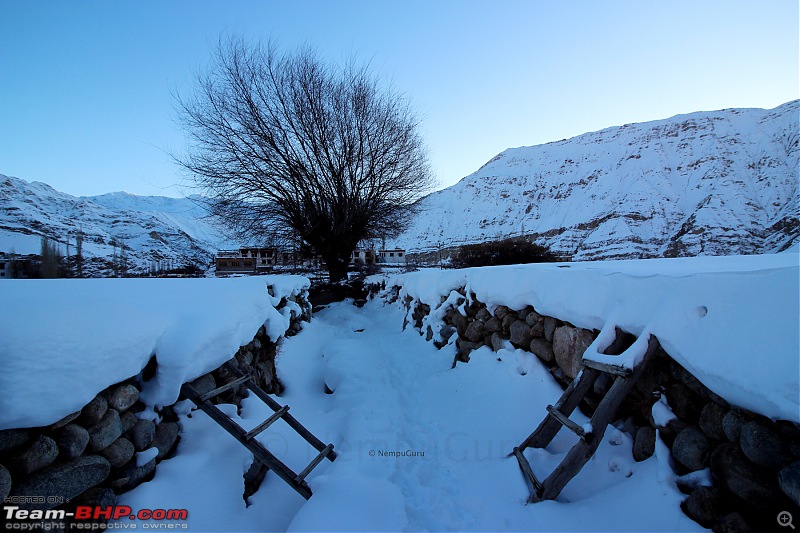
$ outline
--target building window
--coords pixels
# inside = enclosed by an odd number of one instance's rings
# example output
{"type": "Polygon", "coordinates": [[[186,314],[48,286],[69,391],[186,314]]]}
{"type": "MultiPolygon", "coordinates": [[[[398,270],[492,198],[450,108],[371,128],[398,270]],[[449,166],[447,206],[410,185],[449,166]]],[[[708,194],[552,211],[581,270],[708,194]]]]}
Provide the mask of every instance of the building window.
{"type": "Polygon", "coordinates": [[[403,252],[398,252],[398,257],[403,257],[403,252]]]}

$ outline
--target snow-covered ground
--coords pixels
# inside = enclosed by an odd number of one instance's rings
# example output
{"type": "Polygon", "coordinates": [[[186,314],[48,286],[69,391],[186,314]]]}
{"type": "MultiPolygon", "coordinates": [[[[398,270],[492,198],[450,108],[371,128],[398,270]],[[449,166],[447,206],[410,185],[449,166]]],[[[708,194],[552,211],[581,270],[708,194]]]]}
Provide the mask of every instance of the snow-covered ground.
{"type": "Polygon", "coordinates": [[[282,297],[300,293],[309,286],[308,279],[297,276],[263,276],[232,279],[117,279],[4,280],[0,287],[0,429],[48,425],[81,408],[106,387],[137,375],[153,354],[157,354],[158,370],[154,379],[144,384],[142,399],[151,406],[172,404],[177,400],[182,383],[215,369],[234,354],[240,346],[251,341],[263,323],[271,339],[276,339],[286,331],[292,306],[286,306],[280,312],[275,309],[282,297]]]}
{"type": "MultiPolygon", "coordinates": [[[[292,413],[324,442],[333,442],[339,455],[335,462],[323,461],[307,480],[314,493],[308,502],[270,472],[247,508],[242,498],[242,476],[252,457],[242,446],[198,410],[182,417],[183,437],[176,457],[161,464],[154,480],[121,497],[121,503],[135,508],[187,508],[192,531],[702,531],[678,507],[683,497],[675,487],[665,447],[645,462],[633,462],[630,436],[610,427],[597,454],[557,500],[526,506],[528,491],[516,460],[506,455],[529,434],[544,414],[544,406],[560,397],[561,390],[533,354],[509,349],[495,353],[484,347],[472,354],[470,363],[451,369],[455,347],[449,346],[439,351],[410,329],[402,332],[403,309],[376,300],[359,309],[345,301],[318,313],[299,335],[282,342],[277,363],[279,375],[287,390],[279,401],[290,404],[292,413]],[[386,452],[412,452],[406,456],[380,456],[386,452]],[[335,393],[325,395],[325,384],[335,393]]],[[[296,471],[301,470],[317,453],[281,421],[257,438],[296,471]]],[[[529,450],[529,457],[539,476],[555,466],[573,443],[574,435],[562,432],[547,450],[529,450]]],[[[247,430],[265,419],[272,412],[255,398],[246,398],[239,423],[247,430]]],[[[578,423],[587,422],[576,413],[578,423]]]]}

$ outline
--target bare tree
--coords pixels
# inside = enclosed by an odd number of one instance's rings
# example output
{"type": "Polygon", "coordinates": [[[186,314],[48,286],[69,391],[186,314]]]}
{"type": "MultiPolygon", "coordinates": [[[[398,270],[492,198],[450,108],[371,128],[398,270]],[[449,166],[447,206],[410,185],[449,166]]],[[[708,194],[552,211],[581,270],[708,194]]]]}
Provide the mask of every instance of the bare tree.
{"type": "Polygon", "coordinates": [[[414,212],[414,202],[431,189],[433,179],[415,116],[405,98],[381,86],[380,80],[365,68],[351,63],[341,68],[325,64],[312,49],[305,47],[294,53],[279,53],[273,45],[249,45],[233,39],[218,44],[210,69],[198,76],[196,89],[189,98],[177,97],[180,120],[191,138],[187,157],[176,158],[205,193],[210,211],[241,238],[262,243],[267,242],[310,246],[326,262],[332,282],[345,278],[351,252],[361,240],[397,235],[406,227],[414,212]]]}

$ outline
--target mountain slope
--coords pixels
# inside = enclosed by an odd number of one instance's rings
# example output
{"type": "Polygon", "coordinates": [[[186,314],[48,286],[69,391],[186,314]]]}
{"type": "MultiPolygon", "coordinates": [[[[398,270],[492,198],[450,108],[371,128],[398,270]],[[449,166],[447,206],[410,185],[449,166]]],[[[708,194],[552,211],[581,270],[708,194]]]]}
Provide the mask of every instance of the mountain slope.
{"type": "Polygon", "coordinates": [[[88,261],[89,274],[106,275],[110,267],[107,263],[113,256],[116,241],[118,255],[124,245],[128,264],[133,272],[147,271],[153,263],[178,267],[186,265],[206,266],[217,249],[226,244],[223,235],[204,218],[208,213],[190,198],[176,198],[138,196],[125,193],[114,193],[91,197],[76,197],[57,191],[46,184],[0,175],[0,251],[26,254],[39,252],[42,235],[61,243],[62,252],[66,252],[66,240],[70,238],[71,254],[75,253],[75,236],[79,230],[85,234],[83,252],[88,261]]]}
{"type": "Polygon", "coordinates": [[[671,256],[748,254],[780,251],[798,240],[800,212],[798,192],[798,117],[800,101],[793,101],[772,110],[738,109],[694,113],[657,121],[610,128],[554,143],[506,150],[455,185],[420,200],[421,212],[410,228],[395,242],[408,250],[419,251],[526,234],[560,254],[579,260],[671,256]]]}

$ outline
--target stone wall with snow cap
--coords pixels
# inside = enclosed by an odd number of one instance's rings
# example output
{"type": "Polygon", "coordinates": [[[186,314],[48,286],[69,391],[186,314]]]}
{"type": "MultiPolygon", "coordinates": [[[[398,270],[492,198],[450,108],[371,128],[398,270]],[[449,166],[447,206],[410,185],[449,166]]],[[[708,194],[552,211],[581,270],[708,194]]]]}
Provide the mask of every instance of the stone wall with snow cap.
{"type": "MultiPolygon", "coordinates": [[[[179,414],[192,407],[180,394],[181,384],[190,382],[203,393],[236,379],[223,364],[228,360],[270,394],[282,390],[274,367],[278,339],[300,332],[302,322],[310,319],[311,307],[307,300],[308,279],[297,276],[267,276],[235,279],[62,280],[8,281],[0,289],[6,307],[0,313],[0,498],[26,509],[66,508],[61,505],[114,505],[116,496],[153,477],[157,464],[175,454],[180,438],[179,414]]],[[[248,391],[240,385],[212,399],[213,403],[239,404],[248,391]]]]}
{"type": "MultiPolygon", "coordinates": [[[[443,271],[435,270],[400,275],[386,282],[382,296],[407,308],[405,327],[413,327],[439,347],[454,350],[454,366],[492,352],[523,350],[533,353],[564,389],[580,370],[582,356],[606,345],[618,327],[633,339],[654,334],[662,345],[618,413],[617,428],[629,433],[634,442],[633,453],[637,462],[652,457],[659,445],[668,448],[677,488],[688,495],[682,506],[688,516],[714,531],[751,531],[773,526],[778,512],[788,510],[800,517],[800,444],[799,367],[798,254],[782,254],[773,256],[732,257],[530,265],[443,271]]],[[[612,382],[602,376],[579,407],[590,417],[612,382]]],[[[525,414],[536,421],[545,417],[544,405],[540,411],[525,414]]],[[[508,436],[522,441],[527,435],[508,436]]]]}

